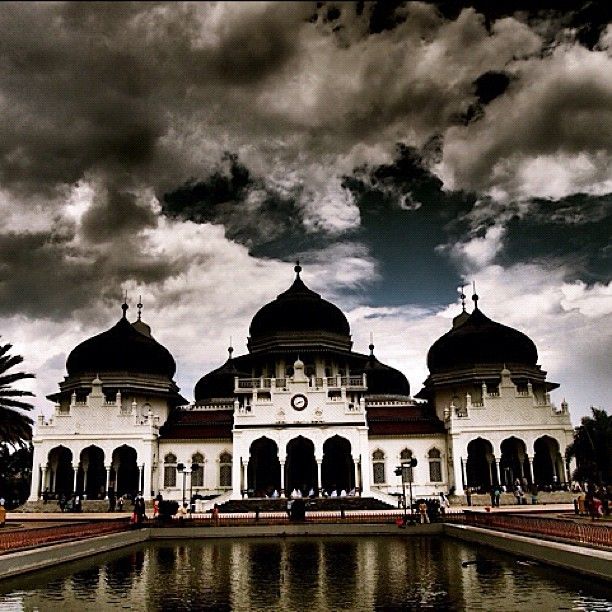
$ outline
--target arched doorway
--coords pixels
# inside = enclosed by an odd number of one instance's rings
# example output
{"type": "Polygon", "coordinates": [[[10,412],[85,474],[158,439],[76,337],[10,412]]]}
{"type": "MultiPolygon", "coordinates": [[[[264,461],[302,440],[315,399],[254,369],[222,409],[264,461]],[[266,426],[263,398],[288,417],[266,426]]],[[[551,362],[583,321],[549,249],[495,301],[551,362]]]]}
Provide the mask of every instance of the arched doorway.
{"type": "Polygon", "coordinates": [[[74,472],[72,464],[73,455],[71,450],[62,446],[54,447],[49,453],[48,458],[48,464],[50,471],[50,478],[48,486],[50,492],[58,496],[62,494],[67,495],[73,492],[74,480],[74,472]]]}
{"type": "Polygon", "coordinates": [[[511,491],[512,489],[517,479],[523,487],[525,482],[530,483],[531,477],[525,444],[522,440],[513,436],[501,442],[500,474],[502,479],[502,483],[511,491]]]}
{"type": "Polygon", "coordinates": [[[564,480],[563,475],[563,464],[559,450],[559,442],[550,436],[544,436],[535,440],[534,447],[534,458],[533,462],[534,480],[538,486],[554,488],[564,480]]]}
{"type": "Polygon", "coordinates": [[[280,464],[278,456],[278,446],[274,441],[266,437],[262,437],[254,441],[251,445],[247,476],[248,488],[252,495],[256,497],[263,497],[270,494],[275,490],[280,490],[280,464]]]}
{"type": "Polygon", "coordinates": [[[77,477],[77,491],[86,494],[88,499],[104,499],[106,482],[106,472],[104,464],[104,453],[102,449],[94,445],[92,445],[82,450],[80,457],[80,462],[77,477]]]}
{"type": "Polygon", "coordinates": [[[291,440],[287,445],[286,476],[286,489],[288,493],[296,489],[301,490],[303,495],[307,495],[311,488],[317,493],[318,482],[317,467],[314,452],[314,443],[301,435],[296,438],[291,440]]]}
{"type": "Polygon", "coordinates": [[[483,491],[488,491],[493,484],[497,484],[497,477],[495,467],[495,461],[492,444],[489,441],[482,438],[477,438],[469,443],[467,448],[468,452],[466,471],[467,486],[483,491]]]}
{"type": "Polygon", "coordinates": [[[336,435],[326,441],[323,446],[322,479],[322,488],[329,493],[335,490],[340,493],[342,490],[349,491],[354,488],[354,465],[351,453],[351,443],[346,439],[336,435]]]}
{"type": "Polygon", "coordinates": [[[139,481],[139,470],[137,464],[137,454],[134,448],[124,445],[113,450],[112,461],[113,470],[111,479],[114,484],[113,488],[116,495],[120,496],[126,494],[132,497],[141,490],[141,485],[139,481]]]}

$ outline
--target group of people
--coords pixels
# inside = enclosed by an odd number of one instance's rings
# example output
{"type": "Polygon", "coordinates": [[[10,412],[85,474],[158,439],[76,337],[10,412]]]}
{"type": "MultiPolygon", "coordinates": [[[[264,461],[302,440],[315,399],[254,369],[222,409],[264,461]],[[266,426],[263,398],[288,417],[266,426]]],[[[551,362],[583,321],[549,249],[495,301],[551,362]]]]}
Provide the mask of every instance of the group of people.
{"type": "MultiPolygon", "coordinates": [[[[357,494],[355,487],[347,492],[345,489],[338,489],[334,487],[328,491],[325,489],[321,489],[320,493],[320,497],[328,498],[343,497],[350,497],[358,495],[357,494]]],[[[300,488],[296,487],[286,496],[291,499],[308,498],[313,499],[319,496],[313,487],[307,488],[308,487],[300,488]]],[[[270,492],[265,493],[266,498],[276,499],[281,497],[279,490],[275,488],[270,492]]]]}
{"type": "Polygon", "coordinates": [[[586,493],[580,492],[578,496],[574,501],[574,510],[576,515],[588,515],[594,520],[600,517],[609,516],[612,509],[610,506],[610,500],[612,497],[612,485],[596,485],[592,483],[585,483],[584,489],[586,490],[586,493]]]}
{"type": "Polygon", "coordinates": [[[70,496],[66,496],[66,495],[62,493],[59,498],[58,503],[61,512],[75,512],[77,513],[82,512],[82,497],[80,494],[74,493],[70,496]]]}

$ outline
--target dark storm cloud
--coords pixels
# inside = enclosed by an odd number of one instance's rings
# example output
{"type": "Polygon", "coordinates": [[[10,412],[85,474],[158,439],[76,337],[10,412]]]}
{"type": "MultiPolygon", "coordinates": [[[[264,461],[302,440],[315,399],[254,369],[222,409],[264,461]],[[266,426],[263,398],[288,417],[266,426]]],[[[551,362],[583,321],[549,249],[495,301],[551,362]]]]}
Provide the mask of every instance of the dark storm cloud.
{"type": "MultiPolygon", "coordinates": [[[[443,192],[441,180],[429,170],[422,152],[400,143],[394,163],[377,166],[357,168],[354,175],[345,178],[344,185],[351,190],[360,209],[363,237],[375,258],[380,261],[382,277],[386,280],[383,293],[374,293],[374,299],[389,302],[389,295],[394,295],[397,303],[438,303],[453,297],[459,280],[459,272],[452,261],[435,248],[449,239],[449,234],[459,235],[468,225],[460,220],[474,206],[474,198],[471,194],[443,192]]],[[[434,140],[424,147],[427,156],[435,157],[440,143],[434,140]]]]}
{"type": "Polygon", "coordinates": [[[550,43],[562,29],[571,28],[575,29],[577,41],[592,50],[599,40],[601,33],[612,20],[612,3],[599,0],[585,1],[581,0],[431,0],[426,2],[433,5],[449,20],[456,20],[463,9],[472,8],[486,17],[487,27],[497,19],[510,16],[523,20],[539,30],[550,43]]]}
{"type": "Polygon", "coordinates": [[[569,280],[581,279],[589,284],[608,281],[612,267],[612,249],[610,243],[610,238],[612,231],[612,194],[601,196],[591,196],[584,194],[578,194],[559,200],[536,200],[531,203],[527,213],[523,215],[516,215],[507,223],[503,249],[496,260],[504,266],[519,261],[528,262],[539,261],[555,265],[563,265],[568,271],[567,276],[569,280]]]}
{"type": "Polygon", "coordinates": [[[81,226],[84,238],[93,242],[108,242],[122,239],[125,235],[136,234],[141,230],[148,227],[154,227],[157,223],[157,218],[152,209],[144,204],[138,202],[136,196],[132,193],[117,190],[112,187],[97,194],[92,205],[83,215],[81,226]]]}
{"type": "Polygon", "coordinates": [[[237,155],[227,153],[222,161],[226,167],[212,172],[205,180],[191,181],[164,195],[162,203],[162,212],[171,218],[192,221],[198,223],[213,223],[223,225],[227,237],[249,247],[249,251],[256,256],[288,256],[313,247],[322,240],[314,235],[308,236],[304,227],[302,210],[296,203],[297,193],[285,195],[266,185],[261,178],[252,176],[248,168],[239,161],[237,155]]]}
{"type": "Polygon", "coordinates": [[[124,243],[121,248],[111,252],[97,251],[93,249],[86,251],[73,245],[73,236],[69,230],[55,233],[0,234],[0,316],[21,315],[62,320],[80,308],[95,304],[100,300],[117,302],[121,297],[121,283],[135,279],[144,282],[157,283],[180,271],[185,262],[156,259],[141,251],[138,241],[124,243]]]}

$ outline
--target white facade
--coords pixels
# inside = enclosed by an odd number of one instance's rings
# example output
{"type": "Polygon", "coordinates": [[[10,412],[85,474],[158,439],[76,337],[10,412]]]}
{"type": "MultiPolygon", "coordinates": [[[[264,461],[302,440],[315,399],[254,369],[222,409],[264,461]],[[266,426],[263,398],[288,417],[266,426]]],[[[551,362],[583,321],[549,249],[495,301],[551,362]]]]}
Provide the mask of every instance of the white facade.
{"type": "MultiPolygon", "coordinates": [[[[428,400],[420,403],[391,389],[372,388],[376,371],[403,375],[366,356],[351,352],[350,348],[316,344],[316,337],[304,364],[298,357],[290,367],[289,350],[238,357],[239,364],[252,363],[251,376],[233,376],[225,398],[212,398],[180,407],[178,389],[168,377],[102,372],[92,380],[74,375],[63,381],[52,418],[39,417],[34,430],[34,465],[30,500],[78,491],[98,500],[112,494],[142,492],[148,500],[160,494],[167,499],[188,499],[193,495],[241,498],[246,496],[285,495],[298,488],[317,493],[345,492],[391,500],[387,495],[402,492],[402,478],[394,473],[398,465],[416,458],[417,466],[404,473],[417,497],[452,491],[462,495],[467,487],[483,491],[497,484],[511,486],[517,479],[524,484],[555,487],[568,481],[565,456],[573,431],[566,403],[557,408],[551,404],[545,374],[538,366],[520,370],[516,375],[504,366],[431,375],[419,396],[428,400]],[[525,371],[536,377],[525,385],[525,371]]],[[[234,367],[231,355],[225,367],[234,367]]],[[[308,336],[301,332],[299,342],[308,336]]]]}

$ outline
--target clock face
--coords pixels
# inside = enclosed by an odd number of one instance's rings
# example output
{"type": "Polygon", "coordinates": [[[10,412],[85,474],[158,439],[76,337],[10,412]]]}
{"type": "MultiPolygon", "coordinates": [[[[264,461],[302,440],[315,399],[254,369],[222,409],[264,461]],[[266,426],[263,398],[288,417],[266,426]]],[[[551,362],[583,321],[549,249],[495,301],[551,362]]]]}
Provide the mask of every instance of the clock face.
{"type": "Polygon", "coordinates": [[[305,409],[308,403],[307,397],[302,394],[295,394],[291,399],[291,406],[296,410],[300,411],[305,409]]]}

